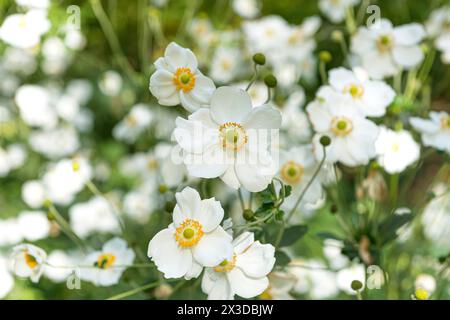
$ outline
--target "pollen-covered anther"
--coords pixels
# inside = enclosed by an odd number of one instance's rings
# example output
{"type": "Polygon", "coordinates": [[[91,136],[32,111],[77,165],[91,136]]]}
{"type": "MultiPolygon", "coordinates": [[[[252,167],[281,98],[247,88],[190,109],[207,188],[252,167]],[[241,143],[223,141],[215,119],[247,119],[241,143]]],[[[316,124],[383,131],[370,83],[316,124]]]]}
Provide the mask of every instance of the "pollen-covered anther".
{"type": "Polygon", "coordinates": [[[202,237],[204,233],[201,225],[198,221],[190,219],[186,219],[179,227],[177,227],[174,235],[177,242],[181,247],[191,247],[195,245],[199,242],[202,237]]]}
{"type": "Polygon", "coordinates": [[[229,272],[234,269],[234,268],[236,264],[236,257],[235,253],[231,259],[232,260],[225,260],[221,262],[218,266],[214,267],[214,271],[217,272],[229,272]]]}
{"type": "Polygon", "coordinates": [[[304,172],[304,170],[303,166],[298,163],[294,161],[287,161],[282,167],[280,171],[281,178],[287,183],[293,185],[298,184],[301,180],[303,176],[304,172]]]}
{"type": "Polygon", "coordinates": [[[219,127],[220,137],[222,143],[223,149],[230,149],[236,151],[240,150],[248,141],[248,137],[244,128],[239,124],[235,122],[227,122],[219,127]]]}
{"type": "Polygon", "coordinates": [[[116,260],[116,256],[110,253],[104,253],[100,255],[95,263],[95,266],[101,269],[107,269],[111,267],[114,263],[116,260]]]}
{"type": "Polygon", "coordinates": [[[195,76],[189,68],[185,67],[181,67],[176,70],[176,71],[173,76],[173,82],[177,89],[178,90],[182,90],[186,93],[190,91],[194,88],[196,80],[195,76]]]}
{"type": "Polygon", "coordinates": [[[441,127],[444,129],[450,129],[450,117],[444,116],[442,117],[441,118],[441,127]]]}
{"type": "Polygon", "coordinates": [[[25,252],[24,251],[25,261],[29,268],[34,269],[38,264],[38,263],[35,257],[31,255],[27,252],[25,252]]]}
{"type": "Polygon", "coordinates": [[[345,117],[333,117],[331,125],[331,129],[334,134],[338,136],[345,136],[351,133],[353,129],[353,125],[350,119],[349,119],[345,117]]]}

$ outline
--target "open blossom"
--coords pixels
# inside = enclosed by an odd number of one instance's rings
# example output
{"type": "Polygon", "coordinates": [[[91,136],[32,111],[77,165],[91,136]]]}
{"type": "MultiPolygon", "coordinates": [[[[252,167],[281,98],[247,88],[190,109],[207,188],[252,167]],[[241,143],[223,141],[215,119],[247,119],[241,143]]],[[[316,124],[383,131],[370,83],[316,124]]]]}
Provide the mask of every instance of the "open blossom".
{"type": "Polygon", "coordinates": [[[352,98],[353,102],[358,105],[366,116],[373,117],[380,117],[384,115],[387,107],[391,104],[395,96],[395,93],[393,89],[383,81],[374,80],[370,80],[366,72],[360,68],[356,68],[352,71],[341,67],[329,71],[329,86],[323,86],[319,91],[317,95],[326,98],[329,94],[331,89],[342,93],[352,98]]]}
{"type": "Polygon", "coordinates": [[[154,116],[150,110],[148,105],[141,103],[133,106],[129,113],[114,127],[113,131],[113,135],[116,139],[124,141],[128,143],[134,143],[141,133],[145,131],[153,120],[154,116]]]}
{"type": "Polygon", "coordinates": [[[44,250],[40,248],[30,244],[22,244],[14,247],[11,254],[10,259],[10,268],[17,276],[22,277],[29,277],[31,281],[37,283],[39,280],[44,270],[44,264],[46,260],[47,256],[44,250]]]}
{"type": "Polygon", "coordinates": [[[429,35],[434,38],[436,48],[442,52],[442,61],[447,64],[450,64],[450,6],[446,6],[434,11],[433,11],[429,19],[426,24],[426,29],[429,35]]]}
{"type": "Polygon", "coordinates": [[[366,119],[361,109],[356,106],[350,98],[340,94],[334,94],[332,98],[326,100],[319,98],[312,102],[307,107],[307,112],[314,128],[316,134],[313,139],[313,145],[315,154],[318,160],[323,158],[323,150],[319,139],[324,135],[331,137],[331,144],[326,149],[326,161],[331,163],[339,161],[348,166],[366,165],[375,155],[375,142],[379,131],[377,126],[372,122],[366,119]]]}
{"type": "Polygon", "coordinates": [[[380,134],[375,144],[376,150],[378,156],[377,160],[379,163],[387,172],[392,174],[401,172],[406,169],[406,167],[418,160],[420,153],[420,147],[414,140],[412,136],[409,132],[404,130],[400,131],[394,131],[381,126],[380,134]]]}
{"type": "Polygon", "coordinates": [[[413,127],[422,134],[422,141],[425,146],[429,146],[450,153],[450,115],[446,112],[443,111],[439,112],[434,112],[433,110],[430,114],[430,119],[423,119],[414,117],[410,119],[410,122],[413,127]]]}
{"type": "Polygon", "coordinates": [[[394,28],[391,22],[386,19],[382,19],[377,23],[368,28],[362,26],[352,39],[351,46],[351,51],[360,57],[363,68],[367,70],[370,76],[375,79],[379,79],[394,75],[403,69],[408,70],[418,65],[424,59],[424,54],[419,46],[426,34],[424,29],[421,24],[413,23],[404,25],[394,28]]]}
{"type": "Polygon", "coordinates": [[[349,8],[349,7],[357,5],[361,0],[319,0],[319,8],[323,14],[327,16],[333,23],[339,23],[343,21],[349,8]]]}
{"type": "Polygon", "coordinates": [[[233,240],[234,253],[231,259],[224,260],[218,265],[213,268],[206,268],[202,281],[202,290],[208,294],[208,299],[216,299],[226,300],[233,299],[235,294],[244,298],[252,298],[264,292],[270,284],[267,276],[274,266],[275,260],[274,254],[276,249],[270,244],[262,244],[258,241],[255,242],[253,233],[245,232],[233,240]]]}
{"type": "Polygon", "coordinates": [[[224,211],[220,203],[213,198],[202,200],[196,190],[188,187],[176,194],[177,203],[173,212],[173,223],[163,230],[157,233],[150,242],[148,248],[148,256],[153,260],[159,271],[163,272],[165,278],[178,278],[183,277],[189,279],[198,277],[204,267],[213,267],[225,260],[231,259],[233,253],[232,238],[220,225],[224,215],[224,211]]]}
{"type": "Polygon", "coordinates": [[[187,120],[179,117],[176,121],[177,127],[174,132],[174,137],[185,153],[184,161],[187,167],[189,174],[195,177],[210,178],[220,177],[229,186],[236,189],[242,186],[250,192],[259,192],[268,186],[276,171],[274,161],[269,151],[270,129],[279,129],[281,125],[281,115],[279,111],[269,105],[265,105],[253,108],[249,94],[243,90],[233,87],[221,87],[215,91],[211,99],[211,105],[210,109],[203,108],[190,115],[187,120]]]}
{"type": "Polygon", "coordinates": [[[84,280],[89,281],[98,286],[110,286],[118,283],[121,276],[128,266],[134,262],[135,255],[132,249],[128,248],[127,244],[123,239],[117,238],[113,238],[104,244],[102,250],[90,253],[86,258],[84,264],[87,266],[92,266],[92,268],[84,268],[81,273],[81,278],[84,280]]]}
{"type": "Polygon", "coordinates": [[[150,84],[149,88],[151,92],[158,100],[159,104],[167,106],[174,106],[180,104],[187,110],[192,112],[203,107],[208,107],[212,94],[215,89],[215,86],[211,79],[204,76],[198,69],[198,63],[196,58],[191,50],[184,48],[173,42],[166,47],[165,56],[160,58],[155,62],[156,72],[150,77],[150,84]]]}

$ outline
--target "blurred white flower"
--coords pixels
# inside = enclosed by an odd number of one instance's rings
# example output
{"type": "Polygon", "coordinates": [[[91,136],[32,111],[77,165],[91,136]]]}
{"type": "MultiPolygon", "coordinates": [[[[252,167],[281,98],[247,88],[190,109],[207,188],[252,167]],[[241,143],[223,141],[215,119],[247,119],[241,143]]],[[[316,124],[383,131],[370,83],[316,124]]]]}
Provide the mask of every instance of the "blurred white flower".
{"type": "Polygon", "coordinates": [[[49,234],[50,230],[50,223],[48,219],[46,214],[42,211],[24,211],[19,214],[18,220],[18,224],[19,230],[22,235],[23,239],[31,242],[46,238],[49,234]]]}
{"type": "Polygon", "coordinates": [[[41,9],[46,9],[48,8],[50,4],[50,0],[16,0],[14,1],[18,4],[17,5],[30,9],[28,8],[41,9]]]}
{"type": "Polygon", "coordinates": [[[47,263],[46,267],[44,271],[44,276],[56,283],[66,282],[67,278],[72,274],[78,270],[76,265],[81,263],[80,257],[76,257],[65,252],[61,250],[54,250],[48,255],[47,259],[47,263]]]}
{"type": "Polygon", "coordinates": [[[327,259],[330,265],[334,269],[341,269],[345,267],[350,263],[348,257],[342,254],[342,249],[344,245],[342,241],[331,239],[326,239],[324,242],[323,251],[324,255],[327,259]]]}
{"type": "Polygon", "coordinates": [[[424,53],[420,47],[420,43],[426,35],[423,26],[417,23],[413,23],[400,26],[394,28],[389,20],[385,19],[381,20],[368,28],[364,27],[359,28],[358,32],[353,37],[351,43],[351,51],[361,58],[362,66],[374,80],[395,75],[402,69],[408,70],[418,65],[424,59],[424,53]]]}
{"type": "Polygon", "coordinates": [[[239,70],[241,58],[242,54],[238,48],[232,47],[222,47],[217,48],[213,56],[209,74],[213,80],[222,83],[227,83],[233,80],[239,70]]]}
{"type": "Polygon", "coordinates": [[[386,108],[391,104],[395,97],[395,93],[393,89],[383,81],[374,80],[370,80],[364,69],[356,68],[352,71],[351,71],[341,67],[329,71],[329,86],[322,86],[317,94],[317,95],[326,99],[329,94],[332,90],[343,93],[352,99],[361,109],[366,116],[371,117],[382,117],[386,112],[386,108]]]}
{"type": "Polygon", "coordinates": [[[53,75],[58,75],[63,73],[66,69],[71,59],[71,55],[65,46],[62,40],[58,37],[54,36],[46,39],[42,46],[42,54],[44,59],[42,63],[42,69],[46,74],[53,75]]]}
{"type": "Polygon", "coordinates": [[[19,48],[31,48],[39,44],[41,36],[47,32],[51,26],[46,13],[44,10],[33,9],[23,14],[18,13],[7,16],[0,28],[0,39],[12,46],[19,48]]]}
{"type": "Polygon", "coordinates": [[[108,96],[117,96],[122,88],[123,82],[121,75],[117,72],[113,70],[109,70],[102,74],[102,75],[98,83],[99,87],[103,94],[107,95],[108,96]]]}
{"type": "Polygon", "coordinates": [[[173,213],[173,223],[153,237],[148,246],[148,255],[154,262],[160,272],[164,273],[164,278],[178,278],[183,277],[189,279],[198,277],[204,267],[213,267],[225,260],[231,259],[233,253],[232,238],[220,225],[224,215],[224,211],[220,203],[213,198],[202,200],[196,190],[188,187],[176,194],[177,203],[173,213]]]}
{"type": "Polygon", "coordinates": [[[89,253],[84,262],[84,265],[88,266],[92,266],[92,268],[83,268],[80,272],[81,279],[92,283],[97,286],[110,286],[118,283],[123,273],[129,265],[132,265],[135,257],[133,250],[129,248],[125,240],[118,238],[113,238],[104,244],[102,250],[89,253]]]}
{"type": "Polygon", "coordinates": [[[65,92],[77,101],[79,105],[85,105],[90,99],[92,95],[93,90],[92,85],[88,80],[82,79],[75,79],[73,80],[72,80],[67,84],[65,92]]]}
{"type": "Polygon", "coordinates": [[[13,289],[14,285],[14,279],[10,273],[8,269],[8,266],[7,259],[0,255],[0,279],[2,279],[0,282],[0,299],[2,299],[13,289]]]}
{"type": "Polygon", "coordinates": [[[252,54],[259,52],[263,52],[266,56],[270,51],[276,48],[280,49],[287,39],[289,31],[289,25],[281,16],[270,15],[257,20],[243,22],[243,30],[249,47],[252,54]]]}
{"type": "Polygon", "coordinates": [[[260,299],[265,300],[292,300],[294,299],[290,293],[295,285],[297,280],[295,275],[286,272],[276,271],[272,271],[268,276],[269,281],[269,285],[267,289],[259,296],[260,299]]]}
{"type": "Polygon", "coordinates": [[[283,116],[282,119],[282,129],[286,132],[288,137],[294,142],[303,142],[305,143],[310,140],[312,133],[308,118],[303,108],[306,99],[304,91],[301,87],[297,87],[289,96],[282,107],[281,110],[283,116]]]}
{"type": "Polygon", "coordinates": [[[233,240],[233,247],[234,252],[231,259],[227,259],[223,261],[218,265],[212,268],[206,268],[202,280],[202,290],[208,295],[208,299],[217,300],[227,300],[234,299],[234,294],[244,298],[251,298],[261,294],[269,287],[269,281],[267,276],[272,269],[275,263],[275,248],[270,244],[262,244],[258,241],[254,241],[254,234],[249,232],[245,232],[233,240]]]}
{"type": "Polygon", "coordinates": [[[447,64],[450,64],[450,6],[445,6],[432,12],[425,26],[428,33],[431,37],[435,38],[435,42],[436,48],[442,52],[442,61],[447,64]]]}
{"type": "Polygon", "coordinates": [[[126,214],[136,220],[143,224],[148,222],[151,215],[156,207],[155,199],[150,195],[146,192],[138,191],[131,191],[124,196],[123,203],[123,209],[126,214]]]}
{"type": "Polygon", "coordinates": [[[361,0],[319,0],[319,8],[323,14],[329,18],[333,23],[339,23],[343,21],[346,15],[349,8],[358,4],[361,0]]]}
{"type": "Polygon", "coordinates": [[[420,288],[426,290],[428,294],[429,295],[430,295],[435,291],[436,287],[436,281],[434,277],[432,275],[423,273],[424,274],[419,274],[416,278],[414,283],[415,287],[416,290],[420,288]]]}
{"type": "Polygon", "coordinates": [[[331,163],[339,161],[348,166],[366,165],[375,155],[375,141],[379,132],[378,127],[372,122],[364,118],[361,108],[358,108],[350,98],[341,94],[336,93],[324,100],[321,96],[307,106],[307,112],[316,133],[313,139],[313,145],[315,154],[317,159],[323,159],[323,149],[320,143],[320,138],[324,135],[331,137],[331,144],[326,149],[326,161],[331,163]]]}
{"type": "Polygon", "coordinates": [[[352,281],[357,280],[361,282],[364,289],[365,283],[365,274],[366,270],[363,264],[353,264],[352,266],[348,267],[337,272],[337,285],[340,290],[350,295],[356,295],[356,291],[351,288],[352,281]]]}
{"type": "Polygon", "coordinates": [[[27,153],[25,148],[19,144],[11,144],[4,149],[0,146],[0,177],[8,175],[10,171],[20,168],[24,163],[27,157],[27,153]]]}
{"type": "Polygon", "coordinates": [[[422,141],[425,146],[429,146],[450,153],[450,115],[446,112],[443,111],[439,112],[431,111],[429,115],[430,119],[428,120],[414,117],[410,119],[410,122],[413,127],[422,134],[422,141]]]}
{"type": "MultiPolygon", "coordinates": [[[[264,104],[267,100],[268,94],[267,87],[263,82],[257,81],[252,84],[252,85],[247,92],[250,95],[253,107],[254,106],[259,106],[264,104]]],[[[232,85],[232,86],[245,90],[248,85],[248,82],[241,82],[237,83],[232,85]]]]}
{"type": "Polygon", "coordinates": [[[101,197],[95,196],[88,201],[83,203],[78,203],[72,206],[69,211],[70,225],[73,231],[81,238],[85,238],[94,233],[116,233],[120,230],[118,222],[112,207],[108,201],[101,197]]]}
{"type": "Polygon", "coordinates": [[[134,143],[141,133],[142,133],[148,128],[154,117],[153,113],[150,110],[148,105],[144,104],[138,104],[133,106],[129,113],[114,127],[113,131],[113,135],[116,139],[130,143],[134,143]]]}
{"type": "Polygon", "coordinates": [[[177,127],[174,132],[174,137],[185,153],[185,163],[190,176],[205,178],[212,178],[219,177],[229,186],[237,190],[241,185],[246,189],[253,192],[262,191],[270,182],[276,171],[274,160],[268,150],[269,144],[267,139],[271,129],[276,130],[280,128],[281,122],[281,113],[270,105],[265,105],[253,108],[249,94],[243,90],[232,87],[221,87],[215,91],[212,97],[210,109],[203,108],[190,115],[187,120],[178,117],[176,123],[177,127]]]}
{"type": "Polygon", "coordinates": [[[12,72],[26,75],[30,75],[36,70],[37,66],[36,57],[28,51],[21,49],[11,47],[7,47],[3,55],[1,64],[4,69],[12,72]]]}
{"type": "Polygon", "coordinates": [[[233,0],[232,2],[232,6],[235,13],[244,18],[246,18],[250,19],[256,17],[260,12],[260,8],[261,4],[260,4],[259,0],[233,0]]]}
{"type": "Polygon", "coordinates": [[[71,155],[78,150],[80,144],[77,132],[73,127],[66,126],[50,129],[46,129],[32,132],[29,137],[29,142],[31,147],[34,151],[53,159],[71,155]]]}
{"type": "Polygon", "coordinates": [[[21,192],[23,201],[30,207],[35,209],[43,206],[46,199],[46,193],[45,188],[42,182],[37,180],[26,181],[22,186],[22,190],[21,192]]]}
{"type": "Polygon", "coordinates": [[[167,106],[174,106],[180,104],[188,111],[193,112],[200,108],[209,106],[212,94],[215,89],[215,86],[211,79],[204,76],[198,69],[198,63],[196,57],[190,49],[184,48],[173,42],[167,46],[164,56],[155,61],[156,72],[151,76],[149,88],[151,92],[158,100],[159,104],[167,106]]]}
{"type": "Polygon", "coordinates": [[[30,278],[32,282],[37,283],[43,273],[47,256],[44,250],[40,248],[30,244],[22,244],[14,247],[10,256],[9,261],[9,265],[11,269],[17,276],[26,278],[30,278]]]}
{"type": "Polygon", "coordinates": [[[407,130],[398,131],[394,131],[382,126],[381,127],[379,135],[375,143],[376,151],[378,157],[377,160],[380,165],[390,174],[399,173],[405,170],[410,165],[419,159],[420,153],[420,147],[414,140],[411,134],[407,130]]]}

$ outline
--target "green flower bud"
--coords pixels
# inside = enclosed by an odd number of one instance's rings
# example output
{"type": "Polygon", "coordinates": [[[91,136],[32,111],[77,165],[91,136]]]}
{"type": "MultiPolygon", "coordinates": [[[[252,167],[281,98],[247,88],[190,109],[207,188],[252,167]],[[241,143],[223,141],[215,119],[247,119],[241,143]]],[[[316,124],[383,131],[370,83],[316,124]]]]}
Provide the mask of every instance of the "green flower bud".
{"type": "Polygon", "coordinates": [[[320,140],[321,145],[325,147],[329,146],[331,143],[331,138],[329,136],[325,135],[321,137],[320,140]]]}
{"type": "Polygon", "coordinates": [[[175,204],[175,203],[171,201],[167,201],[165,204],[165,210],[170,213],[174,210],[175,204]]]}
{"type": "Polygon", "coordinates": [[[158,189],[159,193],[161,193],[162,194],[167,192],[168,190],[168,189],[167,185],[163,184],[162,184],[160,185],[159,185],[158,189]]]}
{"type": "Polygon", "coordinates": [[[322,62],[327,63],[328,63],[332,60],[332,56],[330,52],[326,51],[321,51],[319,54],[319,58],[322,62]]]}
{"type": "Polygon", "coordinates": [[[53,213],[52,212],[48,212],[47,215],[47,219],[50,221],[54,221],[56,219],[53,213]]]}
{"type": "Polygon", "coordinates": [[[363,285],[362,284],[359,280],[353,280],[351,283],[351,287],[354,291],[358,291],[358,290],[362,289],[363,285]]]}
{"type": "Polygon", "coordinates": [[[336,42],[338,42],[342,41],[343,37],[343,35],[342,31],[338,30],[336,30],[331,33],[331,39],[336,42]]]}
{"type": "Polygon", "coordinates": [[[253,211],[249,209],[245,209],[243,212],[243,216],[245,220],[249,221],[253,219],[254,215],[254,212],[253,211]]]}
{"type": "Polygon", "coordinates": [[[255,54],[254,54],[252,58],[254,63],[258,65],[264,65],[266,61],[265,55],[261,53],[257,53],[255,54]]]}
{"type": "Polygon", "coordinates": [[[268,74],[264,79],[264,83],[270,88],[275,88],[277,85],[277,80],[275,76],[271,74],[268,74]]]}

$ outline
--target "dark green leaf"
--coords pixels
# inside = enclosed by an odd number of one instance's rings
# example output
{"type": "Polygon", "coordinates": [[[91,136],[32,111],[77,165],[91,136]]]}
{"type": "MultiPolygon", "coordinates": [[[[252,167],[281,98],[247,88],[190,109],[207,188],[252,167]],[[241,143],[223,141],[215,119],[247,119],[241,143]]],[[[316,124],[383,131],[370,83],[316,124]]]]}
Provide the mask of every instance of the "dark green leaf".
{"type": "Polygon", "coordinates": [[[296,225],[290,227],[286,229],[280,242],[280,247],[284,247],[292,245],[302,237],[305,235],[308,230],[307,226],[303,225],[296,225]]]}
{"type": "Polygon", "coordinates": [[[282,267],[285,266],[290,263],[291,260],[288,255],[285,252],[278,250],[275,252],[276,264],[277,265],[282,267]]]}

